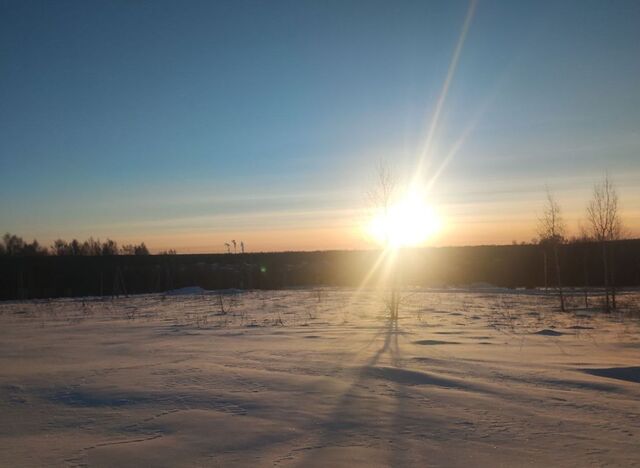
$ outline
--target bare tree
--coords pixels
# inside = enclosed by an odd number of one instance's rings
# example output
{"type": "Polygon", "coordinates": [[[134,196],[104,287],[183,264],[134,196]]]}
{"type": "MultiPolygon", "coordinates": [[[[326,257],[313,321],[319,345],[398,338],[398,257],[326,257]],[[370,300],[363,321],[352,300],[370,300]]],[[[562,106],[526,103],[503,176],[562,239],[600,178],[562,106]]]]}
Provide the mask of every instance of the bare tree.
{"type": "Polygon", "coordinates": [[[11,235],[10,233],[6,233],[3,237],[4,246],[6,255],[12,256],[16,256],[21,255],[24,249],[25,243],[21,236],[11,235]]]}
{"type": "MultiPolygon", "coordinates": [[[[388,217],[390,207],[397,189],[397,180],[391,168],[384,162],[380,162],[377,169],[376,178],[372,190],[368,194],[371,204],[376,208],[382,211],[384,218],[388,217]]],[[[390,278],[390,288],[389,295],[385,300],[385,304],[392,320],[397,322],[400,303],[401,301],[398,284],[397,270],[395,265],[390,265],[391,271],[389,272],[390,278]]],[[[385,250],[390,247],[389,234],[385,228],[384,237],[385,250]]]]}
{"type": "Polygon", "coordinates": [[[136,244],[123,245],[120,250],[125,255],[149,255],[149,251],[144,242],[138,245],[136,244]]]}
{"type": "Polygon", "coordinates": [[[237,247],[236,240],[232,240],[231,243],[233,244],[234,254],[237,253],[237,247]]]}
{"type": "Polygon", "coordinates": [[[244,254],[245,252],[245,246],[243,241],[240,242],[241,249],[241,253],[244,254]]]}
{"type": "MultiPolygon", "coordinates": [[[[561,311],[565,311],[565,303],[561,278],[561,273],[559,257],[559,247],[564,242],[565,226],[561,214],[561,209],[559,204],[547,186],[546,195],[546,199],[542,215],[538,221],[538,233],[540,238],[540,242],[545,250],[549,246],[553,254],[556,277],[556,282],[559,294],[561,311]]],[[[546,276],[546,259],[545,261],[545,278],[546,276]]]]}
{"type": "Polygon", "coordinates": [[[117,255],[119,254],[119,250],[118,246],[116,242],[110,239],[107,239],[102,245],[102,255],[105,256],[112,256],[117,255]]]}
{"type": "MultiPolygon", "coordinates": [[[[371,204],[376,208],[381,210],[386,218],[388,215],[389,209],[397,188],[397,180],[388,164],[384,162],[380,162],[378,165],[376,177],[373,188],[368,194],[371,204]]],[[[385,247],[388,247],[389,242],[388,233],[385,232],[385,247]]]]}
{"type": "Polygon", "coordinates": [[[121,253],[124,255],[135,255],[135,245],[131,244],[124,244],[120,249],[121,253]]]}
{"type": "Polygon", "coordinates": [[[226,243],[224,244],[227,249],[227,253],[231,254],[229,253],[231,253],[230,247],[231,247],[229,243],[228,242],[224,242],[226,243]]]}
{"type": "Polygon", "coordinates": [[[40,245],[38,241],[34,239],[31,243],[24,241],[22,237],[21,237],[7,233],[0,240],[0,254],[12,256],[41,256],[49,254],[49,250],[45,247],[40,245]]]}
{"type": "Polygon", "coordinates": [[[82,249],[85,255],[98,256],[102,254],[102,249],[101,245],[100,240],[95,240],[91,237],[82,244],[82,249]]]}
{"type": "Polygon", "coordinates": [[[587,219],[589,224],[592,237],[601,244],[601,252],[602,256],[605,294],[605,310],[616,309],[615,288],[611,286],[615,283],[613,260],[609,256],[610,252],[608,246],[611,241],[620,239],[622,231],[622,225],[618,209],[618,196],[614,185],[606,173],[601,183],[595,183],[592,198],[587,207],[587,219]]]}

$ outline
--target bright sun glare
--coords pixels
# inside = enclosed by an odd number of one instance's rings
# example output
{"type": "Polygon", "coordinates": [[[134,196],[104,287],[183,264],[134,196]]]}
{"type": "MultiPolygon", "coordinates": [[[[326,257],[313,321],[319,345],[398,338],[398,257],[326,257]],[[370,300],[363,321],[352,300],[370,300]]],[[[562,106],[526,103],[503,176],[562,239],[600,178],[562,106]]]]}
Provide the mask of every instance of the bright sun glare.
{"type": "Polygon", "coordinates": [[[438,232],[441,227],[441,221],[435,210],[426,203],[424,196],[417,192],[410,192],[403,198],[389,207],[386,211],[382,209],[377,210],[368,226],[367,230],[370,237],[382,246],[393,248],[416,246],[423,244],[429,238],[438,232]]]}

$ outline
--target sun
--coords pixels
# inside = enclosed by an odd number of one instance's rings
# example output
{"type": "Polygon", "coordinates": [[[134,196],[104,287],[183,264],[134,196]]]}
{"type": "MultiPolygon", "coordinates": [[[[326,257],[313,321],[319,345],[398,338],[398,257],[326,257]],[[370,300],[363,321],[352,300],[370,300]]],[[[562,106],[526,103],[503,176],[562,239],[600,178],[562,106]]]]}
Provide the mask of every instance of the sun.
{"type": "Polygon", "coordinates": [[[402,199],[385,209],[377,209],[366,229],[368,235],[376,242],[382,246],[389,248],[396,248],[416,246],[420,246],[440,230],[442,223],[437,213],[426,201],[426,197],[418,191],[408,192],[402,199]]]}

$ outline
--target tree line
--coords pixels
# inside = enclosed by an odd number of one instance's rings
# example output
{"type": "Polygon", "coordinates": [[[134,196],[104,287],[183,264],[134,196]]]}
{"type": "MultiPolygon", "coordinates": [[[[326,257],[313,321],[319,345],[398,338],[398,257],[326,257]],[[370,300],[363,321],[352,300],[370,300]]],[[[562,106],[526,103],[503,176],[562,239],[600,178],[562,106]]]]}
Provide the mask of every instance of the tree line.
{"type": "MultiPolygon", "coordinates": [[[[90,238],[82,242],[75,239],[69,242],[62,239],[56,239],[50,247],[42,246],[35,238],[31,243],[27,242],[22,238],[14,234],[6,233],[2,238],[0,242],[0,256],[45,256],[49,255],[62,256],[103,256],[126,255],[149,255],[150,253],[144,242],[137,244],[126,244],[118,247],[117,242],[111,239],[102,242],[98,239],[90,238]]],[[[166,251],[167,254],[175,253],[175,251],[166,251]]]]}

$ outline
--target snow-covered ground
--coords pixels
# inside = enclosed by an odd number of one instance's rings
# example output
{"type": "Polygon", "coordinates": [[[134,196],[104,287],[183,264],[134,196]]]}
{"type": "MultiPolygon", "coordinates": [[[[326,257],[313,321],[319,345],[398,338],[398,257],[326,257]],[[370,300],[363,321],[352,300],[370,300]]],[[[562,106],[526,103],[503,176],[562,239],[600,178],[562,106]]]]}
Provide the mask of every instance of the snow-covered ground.
{"type": "MultiPolygon", "coordinates": [[[[0,303],[0,465],[5,466],[429,466],[640,466],[640,321],[629,316],[557,312],[555,298],[544,295],[495,291],[415,291],[405,296],[398,324],[385,320],[381,295],[372,291],[308,290],[207,293],[193,289],[169,295],[147,295],[111,300],[83,299],[0,303]]],[[[627,292],[620,300],[631,309],[639,309],[640,294],[627,292]]]]}

